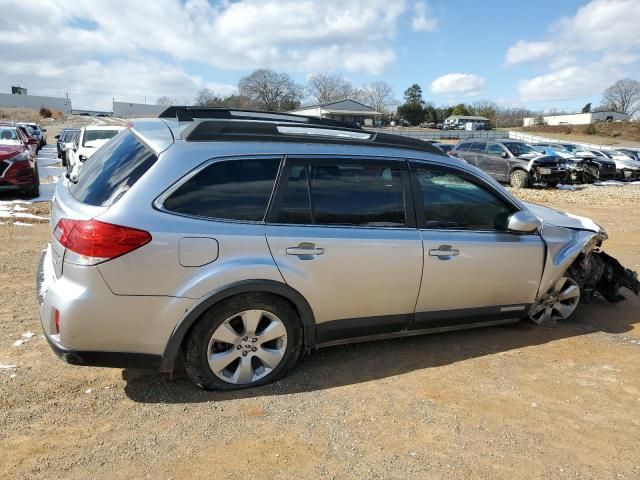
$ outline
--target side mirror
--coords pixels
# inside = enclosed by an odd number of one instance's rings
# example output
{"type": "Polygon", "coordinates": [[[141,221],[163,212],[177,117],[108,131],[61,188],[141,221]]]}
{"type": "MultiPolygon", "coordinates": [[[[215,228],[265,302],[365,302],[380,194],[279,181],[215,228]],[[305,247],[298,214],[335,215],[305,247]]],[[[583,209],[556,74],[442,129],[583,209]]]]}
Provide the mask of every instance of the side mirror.
{"type": "Polygon", "coordinates": [[[509,218],[507,227],[509,231],[519,233],[531,233],[541,228],[542,224],[541,220],[531,212],[526,210],[524,211],[519,211],[512,214],[509,218]]]}
{"type": "Polygon", "coordinates": [[[505,152],[503,151],[500,156],[505,159],[509,158],[508,157],[508,156],[507,152],[505,152]]]}
{"type": "Polygon", "coordinates": [[[57,135],[53,138],[58,139],[60,138],[60,135],[57,135]]]}

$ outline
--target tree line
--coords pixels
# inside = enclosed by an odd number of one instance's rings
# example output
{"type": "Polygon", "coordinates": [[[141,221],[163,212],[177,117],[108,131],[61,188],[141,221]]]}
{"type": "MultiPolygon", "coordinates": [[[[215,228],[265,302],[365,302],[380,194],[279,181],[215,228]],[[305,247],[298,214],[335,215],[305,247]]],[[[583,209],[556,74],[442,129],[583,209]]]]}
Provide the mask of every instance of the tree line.
{"type": "MultiPolygon", "coordinates": [[[[263,110],[274,111],[288,111],[301,107],[303,103],[324,103],[349,98],[359,101],[385,114],[391,114],[397,103],[393,96],[393,88],[387,82],[375,81],[356,88],[345,78],[338,74],[324,73],[316,73],[309,76],[306,85],[300,85],[288,74],[266,69],[258,69],[238,81],[238,94],[223,96],[208,87],[198,92],[192,104],[197,106],[263,110]]],[[[157,100],[158,105],[174,105],[180,103],[178,99],[164,95],[157,100]]]]}
{"type": "MultiPolygon", "coordinates": [[[[200,90],[193,101],[196,106],[283,111],[293,110],[309,104],[319,104],[349,98],[359,101],[383,113],[388,121],[395,120],[407,125],[416,126],[422,124],[439,124],[452,115],[470,115],[487,117],[495,127],[510,127],[521,126],[524,117],[543,117],[543,111],[519,107],[506,107],[485,99],[449,106],[435,106],[432,102],[424,100],[422,89],[419,84],[414,84],[405,90],[402,103],[394,98],[393,89],[386,81],[375,81],[355,88],[351,82],[339,74],[329,73],[316,73],[309,76],[305,85],[298,84],[289,74],[266,69],[259,69],[241,78],[238,83],[238,93],[226,96],[220,95],[210,88],[200,90]]],[[[605,90],[601,105],[592,109],[589,102],[581,112],[604,110],[626,113],[632,116],[640,111],[640,82],[630,79],[623,79],[616,82],[605,90]]],[[[163,96],[156,101],[158,105],[174,105],[181,102],[171,96],[163,96]]],[[[550,110],[545,114],[575,113],[550,110]]]]}

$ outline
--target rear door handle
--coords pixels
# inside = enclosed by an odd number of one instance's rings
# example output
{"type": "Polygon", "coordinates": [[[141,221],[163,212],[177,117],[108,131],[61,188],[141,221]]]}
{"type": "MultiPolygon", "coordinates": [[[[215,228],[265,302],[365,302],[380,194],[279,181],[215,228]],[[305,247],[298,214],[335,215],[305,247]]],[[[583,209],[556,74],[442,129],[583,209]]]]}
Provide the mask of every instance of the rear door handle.
{"type": "Polygon", "coordinates": [[[442,245],[435,249],[429,250],[429,256],[434,256],[441,260],[447,260],[451,259],[451,257],[459,255],[459,250],[455,249],[450,245],[442,245]]]}
{"type": "Polygon", "coordinates": [[[286,254],[288,255],[301,256],[299,257],[320,255],[324,254],[324,248],[318,247],[311,243],[301,243],[295,247],[286,247],[286,254]]]}

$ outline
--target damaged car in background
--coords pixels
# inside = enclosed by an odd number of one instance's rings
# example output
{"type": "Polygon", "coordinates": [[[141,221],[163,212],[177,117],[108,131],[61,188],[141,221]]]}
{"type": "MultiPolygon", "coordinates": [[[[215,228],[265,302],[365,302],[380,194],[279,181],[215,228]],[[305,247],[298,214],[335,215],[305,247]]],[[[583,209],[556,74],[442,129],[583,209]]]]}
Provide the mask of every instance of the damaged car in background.
{"type": "Polygon", "coordinates": [[[489,142],[483,141],[463,141],[457,144],[448,154],[463,159],[472,165],[476,166],[500,182],[505,182],[516,188],[525,188],[535,184],[543,183],[549,186],[553,187],[566,180],[567,166],[562,157],[551,155],[544,155],[529,145],[520,141],[507,139],[497,139],[489,142]]]}

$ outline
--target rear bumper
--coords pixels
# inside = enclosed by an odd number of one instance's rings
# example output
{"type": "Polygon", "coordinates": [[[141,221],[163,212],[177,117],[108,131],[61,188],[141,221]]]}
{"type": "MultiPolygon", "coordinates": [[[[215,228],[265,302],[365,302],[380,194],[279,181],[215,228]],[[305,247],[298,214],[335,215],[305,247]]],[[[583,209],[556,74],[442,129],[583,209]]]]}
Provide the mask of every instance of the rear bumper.
{"type": "Polygon", "coordinates": [[[51,348],[58,357],[71,365],[103,367],[112,368],[127,368],[148,369],[159,370],[162,359],[162,356],[158,355],[137,353],[117,352],[87,351],[78,351],[67,349],[57,344],[47,335],[45,335],[51,348]]]}
{"type": "Polygon", "coordinates": [[[164,350],[174,326],[195,300],[171,297],[127,296],[113,294],[95,268],[64,264],[64,274],[57,279],[54,271],[51,245],[41,255],[36,276],[36,290],[39,304],[42,329],[49,344],[58,357],[70,364],[102,367],[160,369],[164,350]],[[60,332],[56,327],[55,311],[59,311],[60,332]]]}

